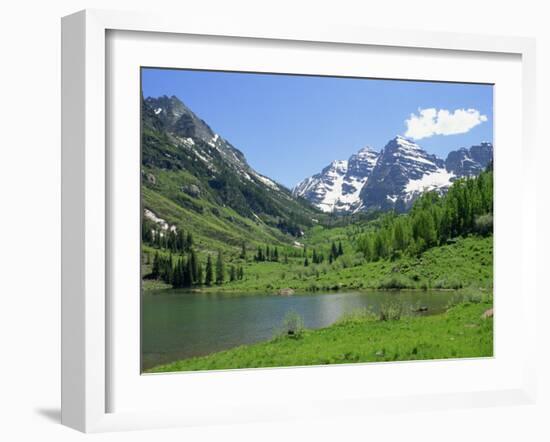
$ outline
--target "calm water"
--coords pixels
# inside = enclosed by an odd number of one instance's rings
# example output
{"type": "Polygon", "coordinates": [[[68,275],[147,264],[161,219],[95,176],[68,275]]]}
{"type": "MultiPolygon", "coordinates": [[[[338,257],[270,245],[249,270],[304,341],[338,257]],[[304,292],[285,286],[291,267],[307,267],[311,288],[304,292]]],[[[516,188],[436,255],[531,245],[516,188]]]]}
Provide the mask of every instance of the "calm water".
{"type": "Polygon", "coordinates": [[[142,297],[142,360],[144,369],[160,364],[194,356],[205,355],[244,344],[248,344],[271,339],[280,328],[285,315],[290,311],[295,311],[303,317],[306,328],[320,328],[328,326],[340,318],[343,314],[367,307],[377,312],[382,304],[391,300],[400,301],[408,312],[419,306],[429,307],[425,314],[434,314],[443,311],[449,302],[458,295],[448,291],[351,292],[321,293],[287,296],[265,295],[250,295],[189,293],[184,291],[170,290],[150,293],[142,297]]]}

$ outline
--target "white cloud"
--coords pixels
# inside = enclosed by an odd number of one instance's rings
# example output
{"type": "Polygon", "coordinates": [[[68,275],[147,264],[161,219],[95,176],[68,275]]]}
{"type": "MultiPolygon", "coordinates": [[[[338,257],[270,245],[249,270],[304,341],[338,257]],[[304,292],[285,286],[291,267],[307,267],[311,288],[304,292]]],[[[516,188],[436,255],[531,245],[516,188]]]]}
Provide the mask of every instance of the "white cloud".
{"type": "Polygon", "coordinates": [[[420,139],[430,137],[434,135],[449,135],[465,133],[481,123],[487,121],[487,116],[481,114],[477,109],[457,109],[453,112],[448,110],[442,109],[428,108],[418,110],[418,114],[412,114],[405,122],[407,129],[405,136],[415,139],[420,139]]]}

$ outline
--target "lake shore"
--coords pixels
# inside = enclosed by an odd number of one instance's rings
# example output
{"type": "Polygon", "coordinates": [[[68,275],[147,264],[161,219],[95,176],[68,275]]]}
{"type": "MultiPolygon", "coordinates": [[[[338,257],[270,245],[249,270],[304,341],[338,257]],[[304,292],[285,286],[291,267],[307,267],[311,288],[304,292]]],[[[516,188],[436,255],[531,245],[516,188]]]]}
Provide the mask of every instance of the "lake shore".
{"type": "Polygon", "coordinates": [[[282,335],[268,341],[249,345],[243,345],[229,350],[217,352],[210,355],[185,359],[151,368],[146,373],[205,370],[298,366],[373,362],[482,357],[491,357],[493,353],[493,317],[483,317],[484,313],[492,308],[492,300],[465,301],[440,314],[422,317],[405,317],[395,320],[382,321],[370,314],[350,314],[330,326],[316,330],[305,330],[297,336],[282,335]]]}
{"type": "Polygon", "coordinates": [[[160,294],[172,294],[184,296],[190,294],[198,294],[213,295],[217,294],[224,295],[247,296],[287,296],[314,295],[320,292],[336,293],[357,292],[362,292],[366,293],[381,292],[391,294],[406,292],[420,293],[427,292],[455,293],[469,295],[488,295],[492,294],[492,288],[480,288],[474,287],[456,288],[444,288],[430,289],[414,287],[410,288],[355,288],[341,287],[332,289],[318,290],[313,291],[305,289],[292,289],[292,293],[283,293],[279,290],[267,289],[261,290],[257,289],[243,290],[239,288],[205,287],[198,287],[186,289],[174,289],[167,285],[155,285],[143,289],[141,293],[145,296],[154,296],[160,294]]]}

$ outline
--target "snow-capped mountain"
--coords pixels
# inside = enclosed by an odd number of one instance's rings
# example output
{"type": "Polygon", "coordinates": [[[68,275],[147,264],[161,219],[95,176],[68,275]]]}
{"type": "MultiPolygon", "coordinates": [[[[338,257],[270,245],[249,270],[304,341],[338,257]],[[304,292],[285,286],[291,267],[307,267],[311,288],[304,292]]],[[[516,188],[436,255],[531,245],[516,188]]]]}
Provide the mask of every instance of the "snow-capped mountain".
{"type": "Polygon", "coordinates": [[[476,175],[486,168],[488,164],[492,161],[493,155],[493,147],[491,143],[483,142],[479,145],[472,146],[468,149],[466,148],[462,148],[456,151],[450,152],[445,162],[446,168],[458,176],[471,176],[476,175]]]}
{"type": "Polygon", "coordinates": [[[325,212],[340,211],[350,211],[356,206],[359,200],[359,195],[367,180],[376,164],[379,154],[368,146],[363,148],[347,160],[336,160],[326,167],[319,173],[303,180],[293,190],[293,195],[304,197],[325,212]]]}
{"type": "Polygon", "coordinates": [[[219,169],[220,159],[224,166],[230,165],[238,174],[241,180],[255,183],[279,191],[285,190],[275,182],[252,169],[248,164],[243,153],[226,140],[212,130],[208,124],[200,118],[175,96],[162,96],[157,98],[149,97],[144,100],[144,118],[149,117],[150,121],[160,127],[163,132],[169,135],[172,143],[194,157],[194,160],[200,162],[209,169],[211,174],[222,173],[219,169]]]}
{"type": "Polygon", "coordinates": [[[397,136],[388,142],[382,150],[376,167],[373,171],[366,186],[362,190],[360,195],[361,201],[361,208],[374,208],[384,210],[395,208],[400,211],[406,210],[417,196],[425,190],[443,189],[450,186],[453,175],[446,171],[444,161],[426,152],[417,144],[401,136],[397,136]]]}
{"type": "Polygon", "coordinates": [[[404,211],[410,208],[417,197],[424,192],[434,190],[444,193],[456,178],[476,175],[486,168],[492,159],[493,147],[491,143],[482,143],[478,146],[451,152],[445,161],[425,151],[417,144],[401,136],[396,136],[378,153],[370,148],[363,149],[346,161],[333,162],[319,174],[307,178],[296,186],[293,193],[307,199],[325,212],[353,212],[371,210],[391,210],[404,211]]]}

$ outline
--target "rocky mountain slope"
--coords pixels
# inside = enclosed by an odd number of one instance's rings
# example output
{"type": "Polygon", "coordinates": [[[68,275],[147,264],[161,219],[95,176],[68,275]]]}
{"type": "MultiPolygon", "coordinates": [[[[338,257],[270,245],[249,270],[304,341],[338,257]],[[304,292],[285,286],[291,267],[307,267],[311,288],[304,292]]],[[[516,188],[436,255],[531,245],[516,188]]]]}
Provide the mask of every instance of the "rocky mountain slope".
{"type": "Polygon", "coordinates": [[[293,194],[307,199],[325,212],[354,212],[372,210],[389,210],[406,211],[421,193],[432,190],[443,192],[458,178],[478,175],[492,161],[493,147],[490,142],[450,152],[446,160],[441,159],[434,155],[428,153],[417,144],[401,136],[395,136],[379,153],[370,148],[362,149],[348,160],[334,161],[319,173],[304,180],[294,188],[293,194]]]}
{"type": "Polygon", "coordinates": [[[346,160],[338,160],[333,162],[319,173],[302,181],[293,190],[293,195],[304,197],[325,212],[340,211],[351,211],[358,198],[360,193],[378,160],[378,153],[367,146],[346,160]]]}
{"type": "Polygon", "coordinates": [[[468,149],[462,148],[456,151],[450,152],[445,162],[446,169],[458,176],[468,176],[477,175],[492,161],[493,155],[493,147],[491,143],[483,142],[479,145],[472,146],[468,149]]]}
{"type": "Polygon", "coordinates": [[[155,217],[175,228],[180,226],[196,233],[212,243],[227,244],[238,244],[248,235],[255,235],[257,241],[281,241],[287,236],[300,236],[303,229],[311,224],[321,213],[305,199],[294,197],[288,189],[271,179],[255,171],[247,162],[243,153],[218,134],[176,97],[142,98],[142,195],[145,217],[151,220],[155,217]]]}

